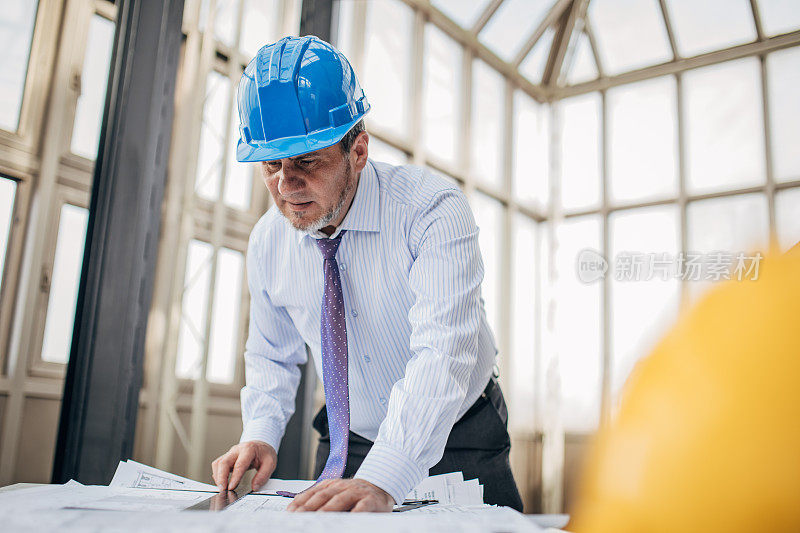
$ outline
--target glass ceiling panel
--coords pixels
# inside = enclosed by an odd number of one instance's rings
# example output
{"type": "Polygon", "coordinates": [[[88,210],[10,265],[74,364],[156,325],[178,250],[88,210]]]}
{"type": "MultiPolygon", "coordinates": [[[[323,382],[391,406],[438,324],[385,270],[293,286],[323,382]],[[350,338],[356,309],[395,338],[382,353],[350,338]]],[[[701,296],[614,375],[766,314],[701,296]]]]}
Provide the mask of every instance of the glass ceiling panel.
{"type": "Polygon", "coordinates": [[[542,79],[554,36],[554,32],[552,28],[547,28],[535,45],[522,62],[519,67],[519,72],[534,84],[539,84],[542,79]]]}
{"type": "Polygon", "coordinates": [[[479,35],[479,40],[505,61],[511,61],[516,55],[552,6],[552,0],[505,0],[490,19],[479,35]]]}
{"type": "Polygon", "coordinates": [[[748,0],[668,0],[667,5],[679,53],[685,58],[753,41],[756,36],[751,6],[748,0]]]}
{"type": "Polygon", "coordinates": [[[446,15],[465,29],[470,29],[474,24],[491,0],[432,0],[432,4],[446,15]]]}
{"type": "Polygon", "coordinates": [[[569,70],[567,74],[567,84],[573,85],[589,81],[596,79],[599,75],[598,69],[593,55],[590,42],[588,37],[585,32],[580,32],[577,36],[573,35],[573,39],[577,39],[573,56],[569,70]]]}
{"type": "Polygon", "coordinates": [[[800,98],[798,98],[798,87],[800,87],[800,47],[795,47],[775,52],[767,56],[768,94],[773,166],[774,177],[778,181],[787,181],[800,179],[800,121],[800,98]]]}
{"type": "Polygon", "coordinates": [[[687,189],[691,194],[713,192],[762,185],[766,179],[763,111],[759,57],[747,57],[742,59],[727,62],[689,71],[683,74],[682,85],[684,102],[685,146],[687,189]]]}
{"type": "Polygon", "coordinates": [[[758,0],[758,5],[763,31],[768,36],[776,35],[800,29],[800,3],[796,0],[758,0]]]}
{"type": "Polygon", "coordinates": [[[657,0],[593,0],[589,6],[588,18],[591,22],[599,55],[605,74],[613,75],[672,60],[672,54],[664,21],[657,0]]]}

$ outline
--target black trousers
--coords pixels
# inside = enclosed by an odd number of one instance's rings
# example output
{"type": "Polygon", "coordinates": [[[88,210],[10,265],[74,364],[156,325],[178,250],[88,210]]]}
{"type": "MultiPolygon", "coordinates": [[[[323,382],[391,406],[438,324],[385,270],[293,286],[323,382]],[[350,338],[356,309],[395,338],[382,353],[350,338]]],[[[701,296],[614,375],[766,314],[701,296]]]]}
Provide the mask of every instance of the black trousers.
{"type": "MultiPolygon", "coordinates": [[[[434,475],[457,471],[462,471],[465,479],[478,478],[484,486],[484,503],[508,506],[521,512],[523,504],[511,471],[509,459],[510,439],[507,430],[507,409],[499,386],[492,377],[483,393],[464,415],[454,424],[447,441],[442,458],[428,473],[434,475]]],[[[349,438],[348,456],[344,474],[345,479],[353,477],[374,443],[350,431],[349,438]]],[[[315,461],[315,478],[321,474],[329,454],[330,444],[326,409],[324,405],[313,421],[313,426],[321,435],[315,461]]]]}

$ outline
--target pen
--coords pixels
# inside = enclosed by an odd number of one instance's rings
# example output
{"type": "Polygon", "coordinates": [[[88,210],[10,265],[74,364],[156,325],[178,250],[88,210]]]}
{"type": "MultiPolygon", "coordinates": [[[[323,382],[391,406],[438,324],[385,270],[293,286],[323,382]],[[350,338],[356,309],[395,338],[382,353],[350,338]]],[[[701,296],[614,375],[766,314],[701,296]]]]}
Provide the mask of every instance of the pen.
{"type": "Polygon", "coordinates": [[[403,504],[393,509],[393,512],[403,512],[408,511],[429,505],[438,504],[438,500],[405,500],[403,504]]]}

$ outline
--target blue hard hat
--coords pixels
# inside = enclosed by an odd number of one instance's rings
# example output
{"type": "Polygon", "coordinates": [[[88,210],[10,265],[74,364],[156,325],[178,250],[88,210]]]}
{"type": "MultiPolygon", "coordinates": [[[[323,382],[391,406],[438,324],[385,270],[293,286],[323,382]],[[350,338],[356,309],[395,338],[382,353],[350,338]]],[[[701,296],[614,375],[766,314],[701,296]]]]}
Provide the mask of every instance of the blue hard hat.
{"type": "Polygon", "coordinates": [[[296,156],[334,145],[369,111],[370,107],[353,70],[345,56],[328,43],[316,37],[287,37],[261,48],[245,69],[239,84],[237,96],[240,122],[240,137],[237,147],[237,160],[241,162],[267,161],[296,156]]]}

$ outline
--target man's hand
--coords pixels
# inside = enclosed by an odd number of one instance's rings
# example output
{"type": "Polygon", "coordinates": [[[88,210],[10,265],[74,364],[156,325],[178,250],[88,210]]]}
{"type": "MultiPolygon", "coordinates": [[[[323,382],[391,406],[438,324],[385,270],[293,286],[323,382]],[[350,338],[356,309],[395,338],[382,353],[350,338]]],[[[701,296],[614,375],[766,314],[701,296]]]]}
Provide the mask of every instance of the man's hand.
{"type": "Polygon", "coordinates": [[[247,441],[231,447],[229,451],[212,462],[212,474],[216,485],[222,491],[235,489],[238,485],[247,469],[254,468],[257,472],[252,481],[252,490],[256,491],[267,481],[276,467],[277,453],[273,447],[263,441],[247,441]]]}
{"type": "Polygon", "coordinates": [[[389,494],[371,483],[360,479],[330,479],[321,482],[296,496],[287,509],[291,511],[342,511],[365,512],[390,512],[395,502],[389,494]]]}

